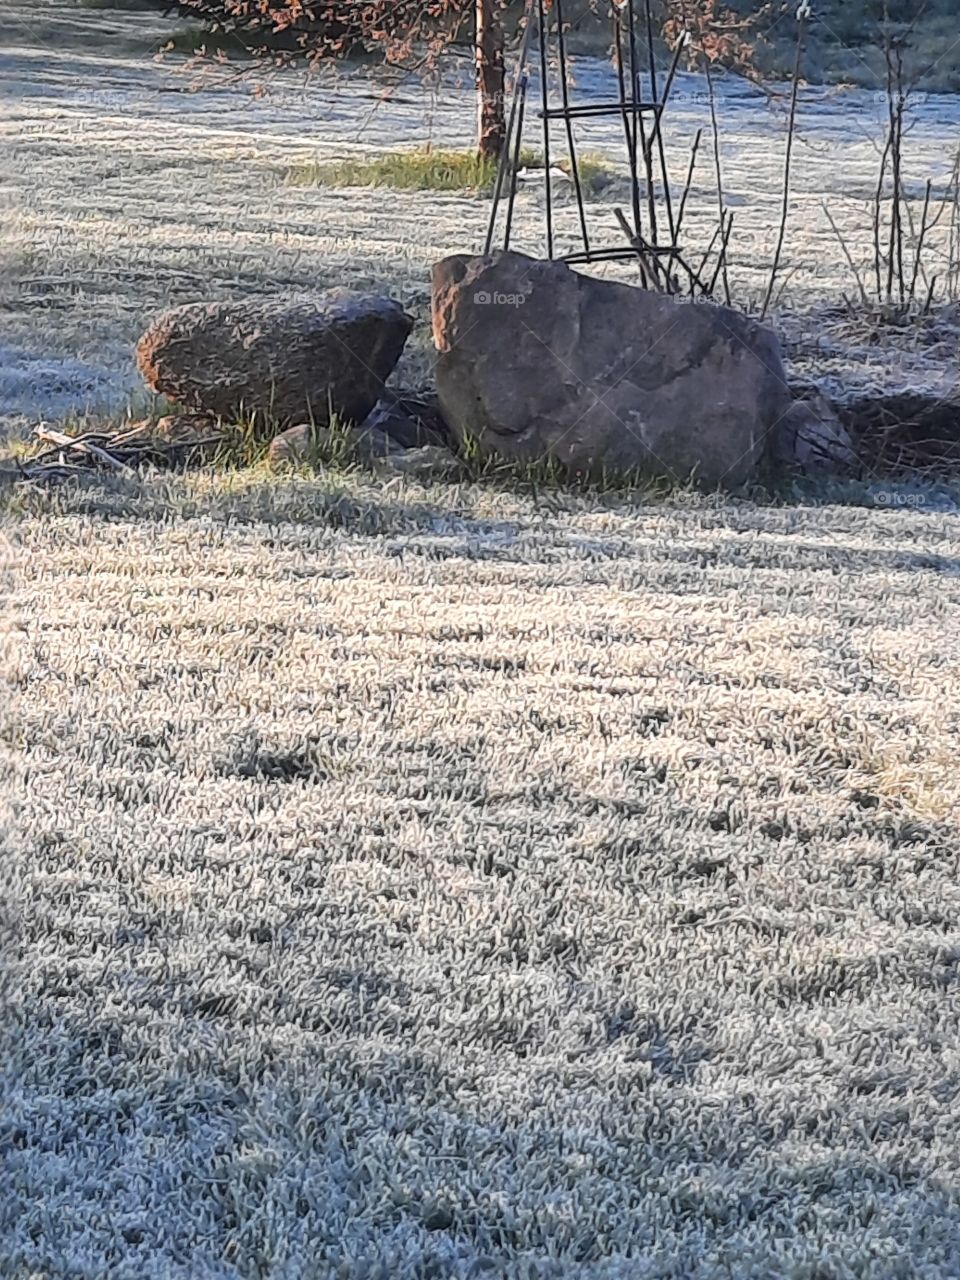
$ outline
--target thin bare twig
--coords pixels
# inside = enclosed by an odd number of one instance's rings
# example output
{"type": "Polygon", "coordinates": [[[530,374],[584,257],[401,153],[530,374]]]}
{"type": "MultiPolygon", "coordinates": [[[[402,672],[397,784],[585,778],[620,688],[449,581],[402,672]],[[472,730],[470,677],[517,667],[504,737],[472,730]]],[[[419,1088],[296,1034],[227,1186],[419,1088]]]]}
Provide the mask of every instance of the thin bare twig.
{"type": "Polygon", "coordinates": [[[621,208],[617,207],[614,211],[616,218],[628,241],[636,252],[642,280],[645,288],[656,291],[662,291],[658,276],[644,251],[643,243],[633,232],[621,208]]]}
{"type": "Polygon", "coordinates": [[[676,222],[676,236],[678,241],[681,234],[687,201],[691,190],[695,167],[703,132],[702,127],[697,130],[692,147],[687,175],[680,202],[676,222]]]}
{"type": "Polygon", "coordinates": [[[770,277],[760,313],[761,320],[766,317],[775,288],[781,261],[789,213],[791,168],[796,125],[798,98],[806,19],[803,8],[799,11],[796,52],[789,112],[788,133],[784,169],[781,216],[777,243],[771,267],[770,277]]]}
{"type": "Polygon", "coordinates": [[[826,202],[822,200],[821,205],[824,211],[856,280],[862,303],[865,308],[869,308],[870,302],[859,271],[850,253],[849,248],[844,238],[830,212],[826,202]]]}
{"type": "MultiPolygon", "coordinates": [[[[726,220],[726,212],[723,183],[719,126],[716,108],[716,98],[709,57],[705,65],[705,72],[707,81],[713,139],[713,149],[716,178],[719,220],[722,235],[726,220]]],[[[731,299],[727,266],[726,251],[728,235],[724,235],[719,265],[722,275],[725,302],[729,306],[731,299]]],[[[712,293],[716,281],[709,291],[712,293]]]]}

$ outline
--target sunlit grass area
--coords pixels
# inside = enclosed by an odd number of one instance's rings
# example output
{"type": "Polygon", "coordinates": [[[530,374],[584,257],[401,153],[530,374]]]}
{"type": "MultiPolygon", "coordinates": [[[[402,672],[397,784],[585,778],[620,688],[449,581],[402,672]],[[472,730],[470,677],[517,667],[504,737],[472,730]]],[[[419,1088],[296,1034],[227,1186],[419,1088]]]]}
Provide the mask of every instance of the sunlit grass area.
{"type": "MultiPolygon", "coordinates": [[[[412,150],[396,150],[372,156],[351,157],[325,162],[316,162],[292,168],[287,180],[294,185],[319,186],[387,187],[399,190],[461,191],[486,189],[494,185],[497,169],[496,162],[472,149],[459,150],[420,148],[412,150]]],[[[525,160],[530,163],[534,158],[531,153],[525,160]]]]}
{"type": "MultiPolygon", "coordinates": [[[[494,186],[497,173],[497,161],[479,155],[476,150],[419,149],[397,150],[371,156],[351,157],[323,162],[319,161],[293,167],[287,176],[290,184],[303,186],[384,187],[400,190],[468,191],[488,191],[494,186]]],[[[578,157],[578,167],[584,189],[588,194],[601,189],[613,180],[614,170],[602,156],[588,154],[578,157]]],[[[525,149],[520,155],[520,167],[527,170],[543,170],[543,159],[535,151],[525,149]]],[[[561,173],[569,175],[571,171],[569,159],[561,159],[556,167],[561,173]]]]}

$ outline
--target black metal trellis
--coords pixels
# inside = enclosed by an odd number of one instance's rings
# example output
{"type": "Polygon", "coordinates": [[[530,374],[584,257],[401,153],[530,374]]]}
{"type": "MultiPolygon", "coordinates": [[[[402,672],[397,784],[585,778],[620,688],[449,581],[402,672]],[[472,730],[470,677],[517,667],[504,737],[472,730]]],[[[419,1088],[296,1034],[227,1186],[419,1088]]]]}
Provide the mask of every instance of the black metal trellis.
{"type": "Polygon", "coordinates": [[[691,290],[707,291],[697,272],[687,265],[677,241],[681,227],[684,201],[675,217],[661,124],[678,68],[682,47],[678,46],[660,89],[654,55],[654,27],[650,0],[609,0],[612,25],[616,96],[612,101],[576,101],[571,90],[563,0],[527,0],[524,26],[507,125],[507,137],[497,174],[485,250],[488,255],[495,246],[504,193],[508,185],[506,208],[499,244],[508,249],[512,234],[524,125],[532,113],[527,104],[531,80],[531,61],[536,58],[540,100],[538,115],[541,124],[544,174],[545,255],[578,265],[620,260],[639,260],[644,285],[670,292],[680,291],[678,271],[687,276],[691,290]],[[597,228],[591,228],[575,135],[576,120],[621,119],[623,127],[630,184],[630,218],[615,210],[623,237],[617,244],[598,243],[597,228]],[[583,248],[557,256],[551,164],[554,123],[562,122],[583,248]],[[646,47],[647,70],[641,69],[640,39],[646,47]],[[536,54],[531,54],[536,34],[536,54]]]}

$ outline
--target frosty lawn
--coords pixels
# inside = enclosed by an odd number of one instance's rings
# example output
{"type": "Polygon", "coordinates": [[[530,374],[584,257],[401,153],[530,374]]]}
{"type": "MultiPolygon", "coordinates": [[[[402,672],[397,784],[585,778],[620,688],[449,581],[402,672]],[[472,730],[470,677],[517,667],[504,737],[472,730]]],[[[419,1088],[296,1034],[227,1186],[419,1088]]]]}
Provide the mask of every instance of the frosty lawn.
{"type": "MultiPolygon", "coordinates": [[[[506,491],[495,484],[427,489],[344,474],[274,477],[248,472],[124,479],[5,498],[2,516],[4,857],[0,917],[0,1277],[301,1280],[491,1276],[596,1280],[936,1280],[960,1274],[960,784],[959,780],[960,525],[927,494],[878,482],[837,495],[872,506],[807,506],[506,491]]],[[[486,204],[465,195],[290,186],[291,167],[369,147],[368,112],[409,141],[467,142],[467,90],[431,99],[411,84],[386,106],[362,74],[318,93],[288,80],[259,102],[237,87],[189,95],[182,74],[93,40],[58,54],[47,24],[76,23],[75,11],[18,2],[5,17],[0,63],[4,182],[0,395],[6,431],[94,406],[121,413],[133,381],[132,344],[152,314],[178,302],[317,284],[386,285],[423,316],[429,262],[482,236],[486,204]]],[[[863,221],[876,162],[847,97],[812,95],[797,219],[806,232],[793,283],[801,299],[840,291],[842,259],[818,210],[824,194],[851,234],[863,221]]],[[[746,247],[735,256],[738,288],[761,282],[778,187],[781,122],[729,88],[726,168],[746,247]]],[[[957,352],[947,337],[904,355],[865,348],[861,376],[922,379],[929,350],[957,352]]],[[[798,319],[797,341],[817,372],[846,378],[849,358],[817,321],[798,319]]],[[[912,145],[920,174],[949,170],[946,133],[924,105],[912,145]]],[[[672,120],[691,125],[706,110],[693,87],[672,120]]],[[[402,369],[413,383],[427,370],[424,344],[402,369]]],[[[86,10],[116,38],[123,19],[86,10]]]]}
{"type": "Polygon", "coordinates": [[[3,1111],[2,1274],[184,1276],[517,1276],[938,1276],[960,1269],[957,1132],[960,795],[955,766],[960,720],[946,696],[959,668],[960,539],[952,516],[685,504],[639,510],[564,497],[535,503],[482,490],[384,491],[345,481],[78,494],[66,507],[9,522],[18,579],[10,597],[6,750],[19,828],[7,893],[21,918],[6,1021],[11,1042],[3,1111]]]}

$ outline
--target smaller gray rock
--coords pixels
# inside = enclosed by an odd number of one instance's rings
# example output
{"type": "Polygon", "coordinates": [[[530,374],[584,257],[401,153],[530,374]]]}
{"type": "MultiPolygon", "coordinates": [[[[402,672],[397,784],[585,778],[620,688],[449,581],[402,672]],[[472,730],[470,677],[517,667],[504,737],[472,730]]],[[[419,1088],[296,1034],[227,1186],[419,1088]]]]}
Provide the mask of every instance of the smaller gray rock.
{"type": "Polygon", "coordinates": [[[381,296],[334,289],[312,295],[191,304],[168,311],[152,324],[137,344],[138,365],[148,386],[188,411],[234,421],[253,414],[282,426],[308,417],[324,426],[332,416],[342,422],[360,423],[370,414],[398,360],[413,323],[398,303],[381,296]]]}
{"type": "Polygon", "coordinates": [[[795,401],[778,422],[771,439],[771,459],[775,464],[798,471],[806,475],[850,474],[859,470],[859,461],[851,435],[827,400],[818,393],[809,398],[795,401]]]}
{"type": "Polygon", "coordinates": [[[342,442],[342,447],[353,461],[368,464],[374,464],[395,455],[402,455],[405,451],[403,446],[381,429],[369,423],[369,419],[364,425],[351,430],[342,442]]]}
{"type": "Polygon", "coordinates": [[[388,389],[364,423],[364,427],[381,431],[405,448],[416,448],[426,446],[444,446],[450,443],[451,434],[443,418],[436,398],[428,399],[404,393],[394,393],[388,389]]]}
{"type": "Polygon", "coordinates": [[[274,437],[270,444],[267,455],[268,465],[273,469],[309,465],[317,461],[320,455],[328,444],[329,432],[324,428],[314,427],[310,424],[300,424],[289,428],[274,437]]]}
{"type": "Polygon", "coordinates": [[[311,424],[299,424],[277,435],[271,442],[267,457],[269,466],[276,468],[285,466],[346,465],[359,464],[371,466],[407,452],[381,431],[368,427],[341,429],[332,429],[311,424]]]}

